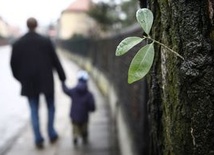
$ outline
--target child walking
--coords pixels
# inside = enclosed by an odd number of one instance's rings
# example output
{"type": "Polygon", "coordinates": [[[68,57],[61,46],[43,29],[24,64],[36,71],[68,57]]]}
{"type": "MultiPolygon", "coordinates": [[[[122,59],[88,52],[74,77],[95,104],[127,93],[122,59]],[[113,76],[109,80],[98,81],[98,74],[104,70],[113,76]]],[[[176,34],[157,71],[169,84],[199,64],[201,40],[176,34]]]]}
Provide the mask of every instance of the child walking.
{"type": "Polygon", "coordinates": [[[87,86],[88,78],[88,74],[87,72],[82,70],[83,71],[79,71],[77,75],[78,79],[78,82],[76,86],[72,88],[68,88],[65,84],[64,82],[62,85],[63,90],[71,99],[71,103],[70,116],[72,124],[73,130],[73,142],[75,146],[78,142],[78,138],[81,137],[82,137],[83,143],[86,144],[88,143],[88,128],[89,114],[90,112],[94,112],[96,107],[95,108],[95,103],[93,95],[88,89],[88,84],[87,86]]]}

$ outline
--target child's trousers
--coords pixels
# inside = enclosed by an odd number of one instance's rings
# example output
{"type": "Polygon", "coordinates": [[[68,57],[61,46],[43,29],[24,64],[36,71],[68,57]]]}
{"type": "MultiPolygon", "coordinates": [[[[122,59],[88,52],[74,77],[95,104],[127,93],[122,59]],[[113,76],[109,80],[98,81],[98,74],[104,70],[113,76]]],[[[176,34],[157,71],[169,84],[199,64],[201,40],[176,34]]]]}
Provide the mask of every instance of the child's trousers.
{"type": "Polygon", "coordinates": [[[73,122],[72,120],[73,132],[73,138],[76,139],[81,136],[83,138],[83,142],[87,142],[88,132],[88,123],[87,122],[81,123],[73,122]]]}

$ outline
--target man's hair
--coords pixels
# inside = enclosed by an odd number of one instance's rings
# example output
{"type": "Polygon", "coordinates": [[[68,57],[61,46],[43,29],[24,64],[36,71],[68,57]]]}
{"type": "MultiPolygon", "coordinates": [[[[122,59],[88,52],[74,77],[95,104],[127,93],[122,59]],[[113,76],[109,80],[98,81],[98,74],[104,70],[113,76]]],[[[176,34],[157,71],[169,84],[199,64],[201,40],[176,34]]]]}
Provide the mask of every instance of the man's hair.
{"type": "Polygon", "coordinates": [[[29,30],[35,30],[35,28],[36,28],[38,24],[36,19],[32,17],[31,17],[27,19],[27,26],[29,30]]]}

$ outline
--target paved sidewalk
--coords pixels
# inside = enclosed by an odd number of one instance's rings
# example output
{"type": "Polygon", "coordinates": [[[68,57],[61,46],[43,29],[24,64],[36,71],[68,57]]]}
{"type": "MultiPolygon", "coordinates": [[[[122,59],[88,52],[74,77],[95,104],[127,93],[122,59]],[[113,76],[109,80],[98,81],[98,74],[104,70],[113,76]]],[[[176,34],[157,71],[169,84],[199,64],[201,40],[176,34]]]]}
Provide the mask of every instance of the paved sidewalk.
{"type": "MultiPolygon", "coordinates": [[[[14,141],[13,145],[9,151],[7,151],[5,155],[112,155],[111,136],[111,130],[110,123],[109,110],[107,105],[102,95],[99,91],[96,86],[90,78],[89,83],[89,88],[94,94],[97,108],[96,112],[90,115],[89,134],[89,144],[83,145],[81,141],[79,141],[78,145],[74,146],[72,142],[72,133],[70,121],[68,116],[69,112],[70,103],[70,99],[62,92],[61,85],[58,79],[58,77],[56,74],[55,79],[56,109],[56,118],[55,125],[57,130],[60,137],[56,144],[50,144],[47,137],[46,127],[47,117],[46,105],[45,105],[43,96],[41,97],[40,118],[41,128],[43,135],[45,138],[45,148],[41,150],[37,150],[33,142],[33,136],[31,128],[30,121],[27,126],[16,141],[14,141]]],[[[61,60],[67,76],[67,80],[66,82],[68,86],[72,86],[76,84],[76,74],[79,69],[78,67],[60,54],[60,58],[61,60]]]]}

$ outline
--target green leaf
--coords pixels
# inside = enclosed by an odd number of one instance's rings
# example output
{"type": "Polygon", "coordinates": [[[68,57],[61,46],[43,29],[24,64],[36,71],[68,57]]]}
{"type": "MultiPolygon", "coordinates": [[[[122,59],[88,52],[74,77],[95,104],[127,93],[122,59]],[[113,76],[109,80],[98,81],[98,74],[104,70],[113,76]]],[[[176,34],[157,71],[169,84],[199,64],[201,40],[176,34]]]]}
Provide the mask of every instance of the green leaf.
{"type": "Polygon", "coordinates": [[[134,57],[130,65],[128,73],[128,82],[129,84],[139,80],[145,76],[149,71],[153,63],[154,57],[154,43],[150,43],[152,44],[149,44],[140,49],[134,57]]]}
{"type": "Polygon", "coordinates": [[[121,41],[117,47],[116,52],[116,56],[120,56],[126,53],[133,47],[142,41],[144,38],[136,37],[129,37],[125,38],[125,39],[121,41]]]}
{"type": "Polygon", "coordinates": [[[149,34],[153,23],[153,14],[150,10],[146,8],[141,8],[143,9],[139,9],[136,13],[136,16],[137,20],[140,24],[146,34],[149,34]]]}

